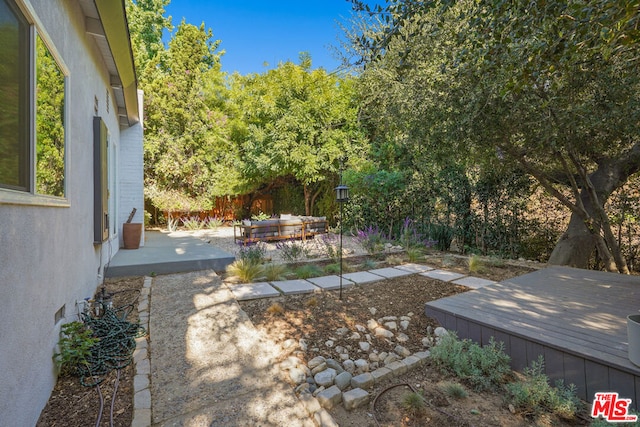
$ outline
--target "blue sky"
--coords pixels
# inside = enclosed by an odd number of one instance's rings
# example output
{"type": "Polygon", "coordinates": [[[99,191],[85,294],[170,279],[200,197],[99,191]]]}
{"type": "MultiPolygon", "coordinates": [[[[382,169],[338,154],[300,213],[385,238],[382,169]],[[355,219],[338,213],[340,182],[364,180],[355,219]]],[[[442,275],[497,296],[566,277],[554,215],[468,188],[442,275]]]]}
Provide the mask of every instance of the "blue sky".
{"type": "Polygon", "coordinates": [[[227,51],[221,60],[223,71],[231,72],[237,71],[241,74],[262,73],[282,62],[290,60],[298,64],[299,52],[305,51],[310,53],[312,60],[312,68],[324,67],[328,72],[334,70],[341,64],[329,47],[338,48],[339,44],[338,39],[342,34],[336,22],[346,22],[351,14],[351,3],[345,0],[287,0],[283,1],[253,0],[172,0],[166,9],[167,14],[173,17],[172,23],[176,28],[184,17],[187,23],[199,26],[203,21],[206,28],[212,29],[215,40],[221,40],[220,49],[227,51]],[[270,66],[264,67],[266,61],[270,66]]]}

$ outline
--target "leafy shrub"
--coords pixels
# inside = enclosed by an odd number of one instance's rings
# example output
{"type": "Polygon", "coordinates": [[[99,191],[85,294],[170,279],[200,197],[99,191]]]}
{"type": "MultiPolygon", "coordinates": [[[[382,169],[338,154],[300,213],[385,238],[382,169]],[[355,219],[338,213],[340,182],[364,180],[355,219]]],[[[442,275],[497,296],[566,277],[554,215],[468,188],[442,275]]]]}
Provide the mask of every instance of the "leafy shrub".
{"type": "Polygon", "coordinates": [[[263,266],[259,263],[254,262],[248,259],[240,259],[228,266],[226,270],[229,275],[238,277],[243,283],[252,282],[263,275],[263,266]]]}
{"type": "Polygon", "coordinates": [[[198,216],[192,216],[190,217],[183,217],[181,220],[185,229],[193,231],[202,229],[203,224],[198,216]]]}
{"type": "Polygon", "coordinates": [[[449,248],[454,235],[453,229],[446,225],[431,225],[431,238],[436,242],[435,246],[437,250],[443,251],[447,251],[449,248]]]}
{"type": "Polygon", "coordinates": [[[400,233],[400,243],[407,251],[412,248],[420,247],[420,246],[424,245],[423,237],[421,233],[419,233],[417,227],[417,223],[409,217],[406,217],[403,223],[400,233]]]}
{"type": "Polygon", "coordinates": [[[300,279],[308,279],[308,278],[321,276],[323,274],[323,270],[315,264],[309,264],[298,267],[295,271],[296,276],[300,279]]]}
{"type": "Polygon", "coordinates": [[[276,248],[281,251],[281,254],[284,259],[291,262],[296,261],[301,258],[308,256],[308,251],[303,243],[299,241],[293,240],[289,240],[287,241],[280,241],[276,243],[276,248]]]}
{"type": "Polygon", "coordinates": [[[253,245],[240,246],[240,249],[238,253],[239,260],[245,260],[250,263],[259,264],[263,263],[265,259],[266,249],[266,245],[262,242],[258,242],[257,244],[253,245]]]}
{"type": "Polygon", "coordinates": [[[267,264],[263,266],[263,275],[267,281],[276,281],[285,280],[287,275],[288,270],[286,266],[281,264],[267,264]]]}
{"type": "Polygon", "coordinates": [[[435,364],[445,370],[454,374],[459,378],[467,382],[478,391],[486,390],[501,385],[511,372],[509,364],[510,358],[504,351],[504,344],[496,342],[492,337],[489,344],[483,347],[467,339],[460,340],[454,332],[450,332],[442,337],[437,345],[431,348],[431,357],[435,364]]]}
{"type": "Polygon", "coordinates": [[[370,254],[373,254],[382,251],[384,244],[387,240],[384,234],[380,231],[378,227],[370,226],[362,230],[358,230],[356,238],[357,242],[370,254]]]}
{"type": "Polygon", "coordinates": [[[54,359],[61,373],[73,375],[80,374],[78,368],[82,365],[88,365],[87,359],[91,354],[91,349],[100,339],[93,337],[93,332],[81,322],[75,321],[63,325],[60,332],[60,339],[58,343],[60,352],[54,354],[54,359]]]}
{"type": "Polygon", "coordinates": [[[410,262],[415,262],[422,258],[424,254],[422,248],[419,248],[413,247],[406,250],[407,257],[410,262]]]}
{"type": "Polygon", "coordinates": [[[524,370],[525,380],[512,383],[506,385],[506,389],[508,394],[508,398],[513,406],[525,415],[538,415],[541,410],[545,409],[565,419],[573,419],[582,406],[580,399],[576,396],[576,387],[572,384],[566,387],[562,380],[557,381],[555,387],[550,386],[548,377],[544,373],[544,359],[540,355],[537,361],[532,362],[531,366],[524,370]]]}
{"type": "Polygon", "coordinates": [[[261,221],[266,220],[272,218],[267,214],[266,214],[261,211],[257,214],[255,214],[251,216],[251,219],[255,221],[261,221]]]}
{"type": "Polygon", "coordinates": [[[376,261],[372,259],[367,259],[363,262],[362,267],[363,269],[368,270],[374,269],[377,268],[377,264],[378,265],[376,261]]]}
{"type": "Polygon", "coordinates": [[[215,230],[221,226],[222,226],[224,222],[223,220],[216,217],[214,217],[208,216],[203,222],[204,226],[209,229],[211,230],[215,230]]]}
{"type": "Polygon", "coordinates": [[[330,259],[336,262],[340,259],[339,237],[334,234],[323,234],[319,240],[322,250],[321,248],[323,254],[330,259]]]}

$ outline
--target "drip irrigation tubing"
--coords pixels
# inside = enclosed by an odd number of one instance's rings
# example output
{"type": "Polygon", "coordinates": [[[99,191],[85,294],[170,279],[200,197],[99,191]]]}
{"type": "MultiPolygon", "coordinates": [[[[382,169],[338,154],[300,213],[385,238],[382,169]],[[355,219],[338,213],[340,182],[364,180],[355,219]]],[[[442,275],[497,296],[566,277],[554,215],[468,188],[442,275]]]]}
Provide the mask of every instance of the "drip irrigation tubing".
{"type": "MultiPolygon", "coordinates": [[[[394,388],[403,386],[407,387],[414,393],[419,393],[411,384],[407,383],[399,383],[387,387],[379,392],[374,399],[372,405],[372,412],[374,421],[378,427],[380,427],[380,423],[377,419],[376,414],[376,404],[378,399],[385,393],[394,388]]],[[[424,402],[432,409],[438,412],[452,420],[454,420],[459,423],[468,424],[467,422],[457,417],[442,410],[434,405],[430,402],[423,398],[424,402]]],[[[470,427],[474,427],[471,424],[470,427]]]]}

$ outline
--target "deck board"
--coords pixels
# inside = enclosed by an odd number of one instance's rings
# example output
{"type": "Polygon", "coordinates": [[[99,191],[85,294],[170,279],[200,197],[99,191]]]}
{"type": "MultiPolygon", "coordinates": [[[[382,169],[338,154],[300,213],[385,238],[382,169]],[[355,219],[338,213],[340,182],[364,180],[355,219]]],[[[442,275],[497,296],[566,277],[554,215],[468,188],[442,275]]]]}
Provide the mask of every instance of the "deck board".
{"type": "Polygon", "coordinates": [[[445,328],[457,330],[459,337],[469,338],[484,344],[493,336],[505,342],[505,351],[511,354],[513,367],[520,370],[537,358],[537,354],[544,354],[547,374],[552,379],[562,378],[577,385],[582,397],[590,401],[595,388],[608,384],[613,390],[596,390],[632,393],[629,397],[635,400],[640,393],[635,384],[640,384],[640,369],[627,359],[626,315],[637,313],[640,308],[640,277],[561,267],[550,267],[482,288],[427,303],[425,309],[426,315],[436,318],[445,328]],[[606,379],[602,377],[606,371],[606,379]]]}

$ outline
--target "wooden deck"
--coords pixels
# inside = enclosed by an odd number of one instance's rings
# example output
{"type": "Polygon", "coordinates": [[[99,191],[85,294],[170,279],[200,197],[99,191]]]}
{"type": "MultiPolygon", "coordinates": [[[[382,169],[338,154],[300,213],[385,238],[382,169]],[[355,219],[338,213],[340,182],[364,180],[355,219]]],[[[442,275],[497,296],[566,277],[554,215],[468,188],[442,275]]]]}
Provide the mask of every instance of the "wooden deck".
{"type": "Polygon", "coordinates": [[[595,392],[617,391],[621,397],[633,399],[633,405],[640,410],[640,368],[628,361],[626,317],[630,314],[637,314],[640,309],[640,277],[561,267],[551,267],[493,285],[427,303],[425,309],[426,315],[436,319],[447,329],[457,331],[459,338],[469,338],[481,344],[488,343],[491,336],[505,344],[505,350],[511,356],[513,369],[521,370],[543,354],[545,361],[546,373],[554,383],[557,378],[576,385],[580,397],[589,402],[593,400],[595,392]]]}

